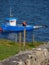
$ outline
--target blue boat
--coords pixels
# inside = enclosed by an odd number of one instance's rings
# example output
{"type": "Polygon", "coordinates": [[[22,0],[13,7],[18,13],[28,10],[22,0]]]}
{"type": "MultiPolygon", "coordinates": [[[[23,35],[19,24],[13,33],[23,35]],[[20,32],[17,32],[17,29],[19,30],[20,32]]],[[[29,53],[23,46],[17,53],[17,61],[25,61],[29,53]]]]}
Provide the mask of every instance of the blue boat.
{"type": "Polygon", "coordinates": [[[17,18],[15,18],[9,17],[11,18],[6,18],[6,24],[1,25],[0,30],[0,32],[20,32],[26,30],[27,31],[34,30],[34,29],[42,27],[43,26],[38,26],[26,25],[20,24],[22,25],[17,25],[16,21],[17,23],[17,18]]]}
{"type": "Polygon", "coordinates": [[[6,24],[1,25],[0,30],[2,32],[10,32],[8,31],[13,32],[19,32],[25,30],[23,29],[29,30],[33,30],[33,26],[29,25],[24,26],[21,24],[22,25],[17,25],[16,22],[17,22],[17,18],[6,18],[6,24]]]}

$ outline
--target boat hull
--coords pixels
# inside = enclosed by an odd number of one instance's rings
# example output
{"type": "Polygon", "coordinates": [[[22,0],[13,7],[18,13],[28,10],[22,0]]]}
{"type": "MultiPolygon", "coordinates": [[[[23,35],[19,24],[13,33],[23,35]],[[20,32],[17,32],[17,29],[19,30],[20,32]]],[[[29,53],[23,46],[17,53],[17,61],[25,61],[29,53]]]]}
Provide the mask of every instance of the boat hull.
{"type": "Polygon", "coordinates": [[[18,32],[25,31],[23,30],[29,31],[34,29],[33,26],[28,25],[26,26],[5,26],[7,25],[0,27],[2,28],[2,32],[18,32]]]}

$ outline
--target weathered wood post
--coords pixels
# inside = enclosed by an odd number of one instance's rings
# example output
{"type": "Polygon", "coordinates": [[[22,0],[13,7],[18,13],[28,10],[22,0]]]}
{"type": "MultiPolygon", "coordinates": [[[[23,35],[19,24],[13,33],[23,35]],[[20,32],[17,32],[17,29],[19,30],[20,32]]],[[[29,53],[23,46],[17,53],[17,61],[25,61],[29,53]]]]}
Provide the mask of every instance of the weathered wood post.
{"type": "Polygon", "coordinates": [[[15,43],[17,43],[17,33],[13,36],[15,36],[15,43]]]}
{"type": "MultiPolygon", "coordinates": [[[[32,45],[34,45],[35,39],[34,33],[32,33],[32,45]]],[[[33,29],[32,32],[34,32],[33,29]]]]}
{"type": "Polygon", "coordinates": [[[34,44],[35,41],[34,36],[34,33],[32,36],[33,40],[32,38],[34,44]]]}
{"type": "Polygon", "coordinates": [[[16,35],[16,43],[17,41],[17,33],[16,35]]]}
{"type": "Polygon", "coordinates": [[[20,46],[19,50],[21,51],[21,43],[22,37],[22,33],[20,31],[19,36],[19,46],[20,44],[19,48],[20,46]]]}
{"type": "Polygon", "coordinates": [[[24,40],[23,45],[25,49],[26,43],[26,29],[24,29],[24,40]]]}

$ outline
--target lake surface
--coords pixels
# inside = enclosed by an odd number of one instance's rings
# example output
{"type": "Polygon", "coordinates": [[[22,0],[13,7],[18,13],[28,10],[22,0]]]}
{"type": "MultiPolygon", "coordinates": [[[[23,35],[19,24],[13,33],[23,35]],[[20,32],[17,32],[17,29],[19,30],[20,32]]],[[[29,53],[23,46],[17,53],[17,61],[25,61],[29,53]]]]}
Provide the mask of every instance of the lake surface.
{"type": "MultiPolygon", "coordinates": [[[[5,23],[5,18],[10,16],[10,7],[12,7],[12,11],[13,17],[14,17],[18,18],[17,23],[18,24],[20,24],[24,21],[26,21],[28,25],[44,25],[48,26],[47,28],[41,28],[33,31],[27,32],[27,36],[26,41],[30,41],[31,43],[32,39],[32,34],[34,34],[34,37],[35,41],[49,41],[49,6],[49,0],[0,0],[0,25],[3,23],[5,23]]],[[[5,34],[1,34],[0,32],[0,38],[5,38],[13,40],[15,40],[16,36],[15,38],[16,33],[12,33],[8,34],[7,33],[5,34]]]]}

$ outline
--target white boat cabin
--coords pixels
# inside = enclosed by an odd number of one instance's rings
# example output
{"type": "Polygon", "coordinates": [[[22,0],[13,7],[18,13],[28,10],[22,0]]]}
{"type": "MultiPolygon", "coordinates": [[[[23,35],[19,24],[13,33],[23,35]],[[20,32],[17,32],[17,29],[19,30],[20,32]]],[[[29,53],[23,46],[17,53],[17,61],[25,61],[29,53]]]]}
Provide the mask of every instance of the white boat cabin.
{"type": "Polygon", "coordinates": [[[6,24],[10,26],[16,26],[16,23],[17,19],[15,18],[6,18],[6,24]]]}

